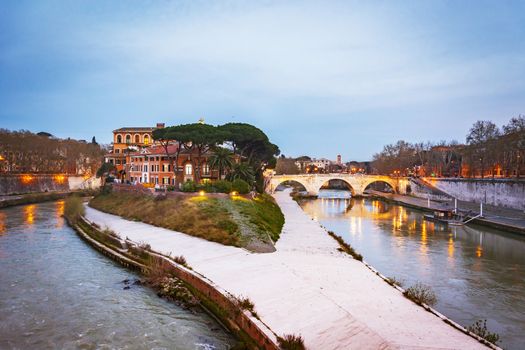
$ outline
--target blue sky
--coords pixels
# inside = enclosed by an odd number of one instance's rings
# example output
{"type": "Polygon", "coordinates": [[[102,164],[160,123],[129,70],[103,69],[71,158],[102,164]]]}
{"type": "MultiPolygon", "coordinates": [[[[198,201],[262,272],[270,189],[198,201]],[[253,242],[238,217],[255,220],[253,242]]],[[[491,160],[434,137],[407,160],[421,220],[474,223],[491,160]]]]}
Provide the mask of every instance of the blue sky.
{"type": "Polygon", "coordinates": [[[161,122],[171,125],[196,121],[203,116],[208,123],[247,122],[262,128],[287,156],[311,155],[332,158],[341,153],[345,160],[367,160],[385,144],[401,139],[412,141],[452,139],[463,141],[471,124],[478,119],[490,119],[501,125],[512,117],[525,112],[525,1],[278,1],[43,1],[0,1],[0,128],[50,132],[57,136],[89,139],[94,135],[100,142],[110,142],[112,129],[124,126],[146,126],[161,122]]]}

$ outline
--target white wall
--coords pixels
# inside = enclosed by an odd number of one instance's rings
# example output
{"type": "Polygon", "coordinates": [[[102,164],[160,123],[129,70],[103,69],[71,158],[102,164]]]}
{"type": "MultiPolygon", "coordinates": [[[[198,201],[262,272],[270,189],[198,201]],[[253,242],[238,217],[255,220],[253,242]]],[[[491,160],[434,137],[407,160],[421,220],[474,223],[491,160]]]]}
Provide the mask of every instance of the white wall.
{"type": "Polygon", "coordinates": [[[425,181],[448,194],[461,200],[470,201],[479,203],[482,202],[487,204],[512,208],[516,209],[525,210],[525,181],[521,181],[505,179],[446,179],[426,178],[425,181]]]}

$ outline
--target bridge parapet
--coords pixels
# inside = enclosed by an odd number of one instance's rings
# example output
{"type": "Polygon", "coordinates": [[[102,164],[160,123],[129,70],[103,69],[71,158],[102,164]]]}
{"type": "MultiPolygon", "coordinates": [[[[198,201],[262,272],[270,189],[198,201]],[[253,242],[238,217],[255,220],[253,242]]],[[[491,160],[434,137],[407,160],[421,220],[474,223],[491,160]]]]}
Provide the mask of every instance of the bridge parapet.
{"type": "Polygon", "coordinates": [[[384,182],[390,185],[396,193],[405,194],[409,180],[406,178],[393,177],[381,175],[347,174],[342,174],[337,173],[333,174],[308,174],[286,175],[275,175],[266,178],[267,185],[266,187],[266,191],[272,194],[281,183],[288,181],[294,181],[304,186],[309,195],[318,195],[320,188],[329,181],[334,180],[341,180],[345,182],[350,186],[353,196],[361,196],[369,185],[375,182],[384,182]]]}

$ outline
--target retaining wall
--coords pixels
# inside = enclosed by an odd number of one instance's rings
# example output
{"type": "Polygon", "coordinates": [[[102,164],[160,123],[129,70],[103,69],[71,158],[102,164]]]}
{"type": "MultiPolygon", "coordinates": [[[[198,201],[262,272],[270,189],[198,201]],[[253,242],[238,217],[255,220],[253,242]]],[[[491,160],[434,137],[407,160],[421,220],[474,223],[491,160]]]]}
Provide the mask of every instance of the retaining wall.
{"type": "Polygon", "coordinates": [[[438,189],[460,200],[488,204],[496,206],[506,207],[516,209],[525,210],[525,180],[507,179],[470,179],[426,178],[424,180],[438,189]]]}
{"type": "Polygon", "coordinates": [[[83,189],[94,189],[100,187],[100,180],[94,177],[87,179],[81,176],[74,176],[47,174],[2,174],[0,177],[0,195],[7,195],[31,193],[56,192],[64,192],[83,189]]]}

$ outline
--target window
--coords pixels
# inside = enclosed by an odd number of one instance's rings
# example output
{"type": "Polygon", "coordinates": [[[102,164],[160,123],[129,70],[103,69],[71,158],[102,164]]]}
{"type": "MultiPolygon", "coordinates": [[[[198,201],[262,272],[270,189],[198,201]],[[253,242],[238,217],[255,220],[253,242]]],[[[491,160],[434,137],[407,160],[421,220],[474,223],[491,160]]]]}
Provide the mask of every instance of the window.
{"type": "Polygon", "coordinates": [[[192,164],[189,163],[185,165],[185,175],[192,175],[193,170],[192,169],[192,164]]]}
{"type": "Polygon", "coordinates": [[[203,163],[202,169],[203,175],[209,175],[210,173],[210,168],[208,164],[206,162],[204,165],[203,163]]]}
{"type": "Polygon", "coordinates": [[[126,144],[130,144],[131,142],[131,135],[127,134],[129,135],[126,135],[126,144]]]}
{"type": "Polygon", "coordinates": [[[149,139],[149,135],[145,134],[147,135],[144,135],[144,144],[147,145],[148,145],[150,141],[149,139]]]}
{"type": "Polygon", "coordinates": [[[166,185],[169,185],[170,184],[170,180],[169,177],[163,177],[163,179],[162,183],[166,185]]]}
{"type": "Polygon", "coordinates": [[[136,144],[140,143],[140,135],[136,134],[135,137],[135,142],[136,144]]]}
{"type": "Polygon", "coordinates": [[[119,154],[120,153],[120,149],[116,148],[118,149],[115,149],[115,153],[119,154]]]}
{"type": "Polygon", "coordinates": [[[120,135],[117,135],[117,143],[122,143],[122,135],[118,134],[120,135]]]}
{"type": "Polygon", "coordinates": [[[165,172],[169,172],[170,170],[170,165],[168,164],[163,164],[162,167],[162,171],[165,172]]]}

